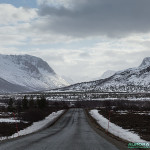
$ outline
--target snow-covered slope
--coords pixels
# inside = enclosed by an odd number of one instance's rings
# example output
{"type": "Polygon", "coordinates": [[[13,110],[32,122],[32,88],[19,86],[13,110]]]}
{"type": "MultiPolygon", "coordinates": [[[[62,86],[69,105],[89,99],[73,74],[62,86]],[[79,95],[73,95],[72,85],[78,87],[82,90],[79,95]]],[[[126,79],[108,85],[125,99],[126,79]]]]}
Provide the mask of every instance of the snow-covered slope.
{"type": "Polygon", "coordinates": [[[101,75],[100,79],[104,79],[109,77],[115,74],[116,72],[117,71],[109,70],[105,72],[101,75]]]}
{"type": "Polygon", "coordinates": [[[15,91],[20,92],[29,91],[29,89],[25,87],[10,83],[11,82],[8,82],[5,80],[1,78],[0,79],[0,93],[17,92],[15,91]]]}
{"type": "Polygon", "coordinates": [[[140,66],[136,68],[132,68],[121,71],[116,72],[115,74],[108,78],[103,79],[89,82],[80,83],[72,85],[61,90],[74,90],[85,91],[89,90],[98,91],[124,91],[135,92],[150,91],[150,57],[148,57],[144,59],[140,66]]]}
{"type": "Polygon", "coordinates": [[[71,78],[67,76],[63,75],[62,78],[70,84],[74,84],[75,83],[72,78],[71,78]]]}
{"type": "Polygon", "coordinates": [[[18,92],[17,88],[21,89],[18,91],[23,91],[44,90],[54,88],[62,87],[68,85],[69,85],[66,81],[56,74],[52,68],[44,61],[40,58],[34,56],[26,55],[0,55],[0,79],[1,77],[0,84],[2,81],[4,85],[9,83],[10,85],[9,88],[6,88],[4,90],[3,86],[0,86],[0,91],[3,92],[12,92],[12,90],[8,89],[11,87],[16,87],[16,88],[13,92],[15,91],[18,92]],[[6,82],[8,83],[4,83],[4,81],[6,82]]]}

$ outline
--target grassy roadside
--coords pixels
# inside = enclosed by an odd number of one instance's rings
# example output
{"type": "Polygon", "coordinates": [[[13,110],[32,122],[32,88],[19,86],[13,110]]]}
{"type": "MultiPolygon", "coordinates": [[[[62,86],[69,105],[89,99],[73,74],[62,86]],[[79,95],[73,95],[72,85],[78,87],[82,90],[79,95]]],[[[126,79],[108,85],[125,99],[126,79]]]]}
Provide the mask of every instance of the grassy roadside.
{"type": "Polygon", "coordinates": [[[68,110],[67,108],[65,111],[64,109],[64,111],[60,116],[56,118],[51,122],[46,125],[42,128],[37,131],[36,131],[32,133],[30,133],[26,135],[21,135],[21,136],[9,139],[7,139],[0,141],[0,143],[4,143],[9,141],[13,141],[18,139],[23,138],[26,136],[29,136],[33,134],[41,131],[52,126],[56,123],[57,123],[57,122],[61,117],[65,115],[68,110]]]}
{"type": "Polygon", "coordinates": [[[53,103],[51,104],[43,95],[41,96],[33,97],[32,94],[29,98],[25,95],[22,99],[19,99],[15,100],[15,98],[9,98],[8,100],[4,101],[3,102],[3,106],[0,107],[0,138],[3,137],[7,137],[12,135],[18,131],[22,130],[33,124],[35,122],[41,121],[42,120],[53,112],[55,112],[61,110],[67,109],[67,105],[63,105],[55,103],[53,103]],[[17,124],[16,126],[16,121],[14,120],[17,120],[17,124]]]}
{"type": "MultiPolygon", "coordinates": [[[[115,124],[123,128],[124,129],[128,129],[128,130],[138,134],[140,137],[142,139],[146,141],[150,141],[150,114],[149,116],[150,111],[134,110],[135,109],[129,110],[118,110],[112,109],[112,111],[110,113],[110,121],[115,124]]],[[[106,118],[109,119],[109,111],[104,108],[101,108],[97,110],[99,110],[99,114],[100,114],[106,118]]]]}
{"type": "MultiPolygon", "coordinates": [[[[87,109],[86,108],[85,112],[87,119],[88,122],[93,129],[101,136],[116,146],[118,149],[123,150],[129,150],[128,147],[128,143],[130,143],[130,141],[127,141],[116,136],[110,133],[107,134],[106,130],[100,126],[94,118],[89,114],[89,110],[87,109]]],[[[141,148],[139,149],[131,149],[134,150],[142,150],[141,148]]],[[[150,150],[148,149],[142,149],[145,150],[150,150]]]]}
{"type": "MultiPolygon", "coordinates": [[[[29,112],[29,110],[20,114],[19,116],[17,115],[16,114],[16,119],[21,121],[19,122],[17,122],[18,131],[22,130],[28,127],[34,123],[35,122],[42,120],[53,112],[59,111],[60,109],[53,108],[52,110],[52,108],[48,110],[30,110],[29,112]]],[[[3,137],[7,137],[12,135],[17,132],[16,128],[16,124],[15,122],[11,123],[13,122],[4,122],[0,123],[0,138],[3,137]]],[[[12,115],[11,113],[10,116],[7,116],[8,118],[13,116],[12,115]]]]}

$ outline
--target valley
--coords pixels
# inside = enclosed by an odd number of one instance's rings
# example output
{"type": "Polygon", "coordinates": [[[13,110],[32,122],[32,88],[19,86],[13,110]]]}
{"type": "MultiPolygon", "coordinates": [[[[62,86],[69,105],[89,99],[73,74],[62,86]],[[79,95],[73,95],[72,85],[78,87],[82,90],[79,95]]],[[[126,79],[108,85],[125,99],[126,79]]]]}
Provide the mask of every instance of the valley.
{"type": "Polygon", "coordinates": [[[13,65],[14,71],[7,69],[1,74],[0,99],[0,148],[6,149],[8,146],[12,146],[16,149],[31,149],[35,148],[40,150],[49,148],[54,149],[61,149],[71,148],[72,143],[79,144],[73,148],[76,149],[90,149],[89,141],[97,149],[101,148],[106,149],[106,147],[114,150],[121,149],[128,149],[129,143],[137,142],[149,142],[150,140],[149,132],[150,120],[150,89],[149,74],[150,58],[145,58],[139,67],[116,72],[110,71],[104,73],[103,78],[95,81],[85,82],[69,85],[66,81],[56,74],[52,68],[45,62],[39,58],[27,55],[19,56],[4,56],[0,56],[4,61],[6,63],[1,63],[1,67],[7,67],[10,61],[13,65]],[[7,73],[12,72],[12,76],[8,78],[7,73]],[[46,145],[47,140],[53,145],[46,145]],[[64,140],[64,136],[68,137],[64,140]],[[38,141],[41,146],[36,143],[38,141]],[[19,145],[15,144],[19,141],[19,145]],[[90,133],[91,138],[88,137],[90,133]],[[82,140],[81,144],[78,142],[82,140]],[[61,145],[64,141],[65,144],[61,145]],[[59,140],[56,138],[59,136],[59,140]]]}

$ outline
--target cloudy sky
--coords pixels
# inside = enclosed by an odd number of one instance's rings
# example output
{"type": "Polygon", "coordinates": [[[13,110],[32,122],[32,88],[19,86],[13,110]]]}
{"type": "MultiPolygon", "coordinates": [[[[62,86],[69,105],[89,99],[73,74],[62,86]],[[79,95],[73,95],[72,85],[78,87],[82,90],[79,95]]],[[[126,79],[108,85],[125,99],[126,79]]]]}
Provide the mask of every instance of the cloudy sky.
{"type": "Polygon", "coordinates": [[[122,70],[128,68],[135,67],[139,65],[144,57],[150,56],[150,8],[149,10],[150,0],[31,0],[0,0],[0,54],[29,54],[40,57],[47,61],[52,68],[60,75],[68,76],[77,81],[89,80],[95,78],[100,77],[102,73],[108,70],[122,70]]]}

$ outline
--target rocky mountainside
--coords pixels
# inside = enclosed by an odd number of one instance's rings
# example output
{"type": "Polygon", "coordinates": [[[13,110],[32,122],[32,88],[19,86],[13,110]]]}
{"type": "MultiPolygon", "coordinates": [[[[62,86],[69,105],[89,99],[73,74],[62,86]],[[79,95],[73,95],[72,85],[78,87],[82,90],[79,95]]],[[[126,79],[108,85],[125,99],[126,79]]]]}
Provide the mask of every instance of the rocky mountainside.
{"type": "Polygon", "coordinates": [[[88,91],[114,91],[121,92],[125,91],[132,92],[140,92],[144,91],[145,92],[150,91],[150,57],[146,57],[143,61],[139,67],[126,69],[126,70],[116,72],[115,74],[107,78],[89,82],[85,82],[72,85],[61,89],[61,90],[65,90],[88,91]]]}
{"type": "Polygon", "coordinates": [[[0,55],[0,92],[16,92],[29,91],[44,90],[61,87],[68,85],[69,85],[66,81],[56,74],[52,68],[44,61],[40,58],[34,56],[26,55],[0,55]]]}

